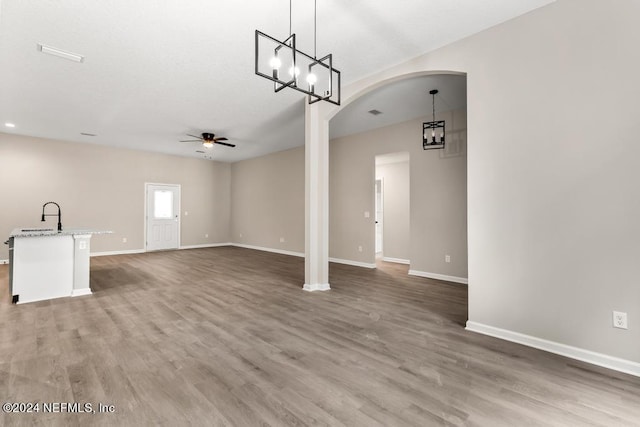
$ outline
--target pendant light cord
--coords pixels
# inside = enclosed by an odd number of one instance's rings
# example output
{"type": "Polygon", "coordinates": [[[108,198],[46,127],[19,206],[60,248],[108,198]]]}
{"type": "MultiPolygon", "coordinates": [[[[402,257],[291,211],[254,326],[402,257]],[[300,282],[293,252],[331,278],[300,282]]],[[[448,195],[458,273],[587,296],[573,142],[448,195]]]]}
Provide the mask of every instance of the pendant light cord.
{"type": "Polygon", "coordinates": [[[432,106],[433,118],[434,123],[435,121],[435,94],[433,94],[432,97],[432,106]]]}
{"type": "Polygon", "coordinates": [[[290,0],[290,8],[289,31],[289,38],[292,34],[292,0],[290,0]]]}
{"type": "MultiPolygon", "coordinates": [[[[317,0],[314,0],[314,59],[317,59],[317,0]]],[[[290,5],[289,28],[289,36],[293,35],[292,34],[292,0],[289,1],[290,5]]]]}

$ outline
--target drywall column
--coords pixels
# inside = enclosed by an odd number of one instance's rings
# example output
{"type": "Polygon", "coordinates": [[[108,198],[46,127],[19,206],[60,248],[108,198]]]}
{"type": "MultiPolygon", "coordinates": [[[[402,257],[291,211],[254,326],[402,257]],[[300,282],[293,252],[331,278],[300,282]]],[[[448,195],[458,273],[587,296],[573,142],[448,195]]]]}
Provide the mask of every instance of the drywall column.
{"type": "Polygon", "coordinates": [[[306,103],[305,108],[305,281],[303,289],[307,291],[330,290],[328,278],[328,204],[329,152],[328,121],[322,113],[321,105],[317,104],[310,105],[306,103]]]}

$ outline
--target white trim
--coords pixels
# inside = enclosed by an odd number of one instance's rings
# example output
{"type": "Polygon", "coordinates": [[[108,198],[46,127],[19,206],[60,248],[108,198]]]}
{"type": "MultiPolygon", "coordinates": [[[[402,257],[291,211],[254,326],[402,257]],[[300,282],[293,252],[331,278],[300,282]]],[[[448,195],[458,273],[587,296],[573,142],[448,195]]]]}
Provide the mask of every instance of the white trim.
{"type": "Polygon", "coordinates": [[[303,289],[303,290],[308,292],[321,291],[325,291],[330,290],[330,286],[327,282],[326,284],[314,284],[310,285],[308,284],[304,284],[303,289]]]}
{"type": "Polygon", "coordinates": [[[375,263],[368,263],[343,259],[333,258],[329,257],[329,262],[331,262],[343,264],[360,267],[372,269],[377,267],[375,263]]]}
{"type": "Polygon", "coordinates": [[[457,283],[464,284],[468,284],[468,278],[444,275],[442,274],[426,272],[415,270],[410,269],[408,273],[409,275],[428,278],[440,280],[457,283]]]}
{"type": "Polygon", "coordinates": [[[640,377],[640,363],[607,355],[576,347],[536,337],[486,325],[471,321],[467,321],[466,326],[466,330],[502,339],[567,357],[628,374],[640,377]]]}
{"type": "MultiPolygon", "coordinates": [[[[375,209],[374,216],[374,235],[377,240],[377,232],[376,225],[379,220],[381,231],[381,239],[380,250],[379,252],[383,253],[384,251],[384,190],[384,177],[380,177],[380,179],[374,178],[374,209],[375,209]],[[377,203],[375,203],[377,200],[377,195],[375,189],[375,183],[380,180],[380,191],[381,197],[380,204],[381,218],[377,218],[377,203]]],[[[378,165],[376,161],[379,155],[375,155],[374,158],[374,176],[378,170],[378,165]]],[[[375,247],[377,253],[378,248],[375,247]]]]}
{"type": "Polygon", "coordinates": [[[119,255],[136,254],[145,253],[145,249],[134,249],[132,250],[108,251],[100,252],[96,252],[90,253],[90,257],[105,256],[119,255]]]}
{"type": "Polygon", "coordinates": [[[80,296],[93,294],[90,288],[83,288],[81,289],[73,289],[71,295],[71,297],[75,297],[80,296]]]}
{"type": "Polygon", "coordinates": [[[209,248],[214,247],[230,246],[233,244],[229,242],[224,242],[226,243],[212,243],[206,244],[192,245],[180,246],[179,248],[180,250],[187,249],[209,248]]]}
{"type": "Polygon", "coordinates": [[[9,260],[7,259],[2,259],[4,260],[0,260],[0,264],[8,264],[9,262],[9,260]]]}
{"type": "Polygon", "coordinates": [[[74,234],[72,235],[74,240],[81,239],[90,239],[92,236],[92,234],[88,233],[90,234],[74,234]]]}
{"type": "Polygon", "coordinates": [[[388,257],[382,257],[382,261],[387,262],[403,264],[409,265],[411,260],[403,259],[388,257]]]}
{"type": "Polygon", "coordinates": [[[263,251],[293,256],[300,257],[304,257],[305,255],[304,253],[285,250],[256,246],[236,243],[232,243],[229,245],[233,246],[243,248],[263,251]]]}

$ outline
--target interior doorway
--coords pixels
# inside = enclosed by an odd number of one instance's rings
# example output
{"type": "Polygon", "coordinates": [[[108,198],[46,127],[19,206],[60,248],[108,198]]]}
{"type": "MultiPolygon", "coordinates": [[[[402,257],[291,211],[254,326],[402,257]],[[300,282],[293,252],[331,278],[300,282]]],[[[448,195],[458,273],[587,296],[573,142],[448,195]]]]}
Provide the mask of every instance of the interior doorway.
{"type": "Polygon", "coordinates": [[[384,207],[383,204],[383,179],[376,179],[375,182],[375,248],[376,258],[382,257],[383,251],[383,211],[384,207]]]}
{"type": "Polygon", "coordinates": [[[180,185],[172,184],[151,184],[147,183],[145,186],[145,195],[146,199],[145,210],[145,250],[149,251],[175,249],[179,249],[180,233],[180,185]]]}
{"type": "Polygon", "coordinates": [[[409,264],[410,256],[410,241],[411,235],[410,222],[410,152],[397,152],[375,156],[375,232],[376,258],[384,261],[409,264]]]}

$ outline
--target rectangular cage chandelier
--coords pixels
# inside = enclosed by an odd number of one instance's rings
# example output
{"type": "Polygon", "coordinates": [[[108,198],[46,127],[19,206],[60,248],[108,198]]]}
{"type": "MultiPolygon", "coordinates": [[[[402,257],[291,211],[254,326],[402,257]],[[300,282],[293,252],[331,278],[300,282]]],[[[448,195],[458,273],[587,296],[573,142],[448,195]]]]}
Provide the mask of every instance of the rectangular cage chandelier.
{"type": "Polygon", "coordinates": [[[435,96],[439,91],[434,89],[429,92],[432,96],[432,104],[433,120],[430,122],[423,122],[423,150],[436,149],[444,149],[445,145],[445,120],[435,120],[435,96]]]}
{"type": "Polygon", "coordinates": [[[296,48],[296,35],[291,32],[291,0],[290,1],[290,22],[289,37],[281,41],[258,30],[255,31],[255,74],[270,80],[274,82],[274,91],[278,92],[287,87],[294,89],[309,96],[309,105],[321,101],[326,101],[340,106],[340,72],[333,67],[332,53],[318,59],[316,53],[316,32],[315,28],[316,18],[316,4],[314,0],[314,56],[309,55],[296,48]]]}

